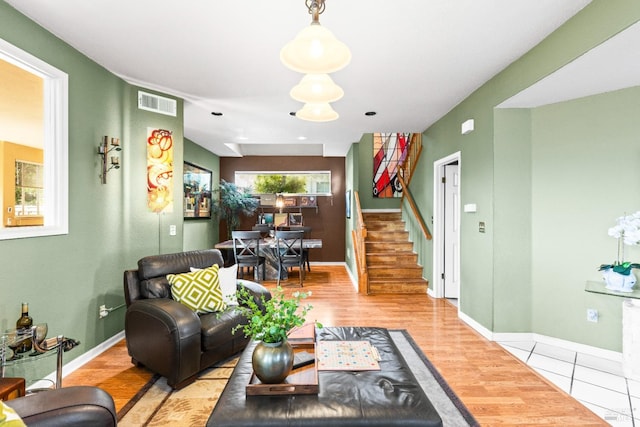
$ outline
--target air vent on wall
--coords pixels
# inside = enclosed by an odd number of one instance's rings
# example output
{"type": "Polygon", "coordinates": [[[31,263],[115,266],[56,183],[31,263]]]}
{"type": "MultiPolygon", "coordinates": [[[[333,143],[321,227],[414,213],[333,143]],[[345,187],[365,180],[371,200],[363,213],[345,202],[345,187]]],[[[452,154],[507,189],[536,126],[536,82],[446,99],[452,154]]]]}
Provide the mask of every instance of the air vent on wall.
{"type": "Polygon", "coordinates": [[[138,94],[138,108],[144,110],[145,110],[176,117],[177,104],[177,100],[139,91],[138,94]]]}

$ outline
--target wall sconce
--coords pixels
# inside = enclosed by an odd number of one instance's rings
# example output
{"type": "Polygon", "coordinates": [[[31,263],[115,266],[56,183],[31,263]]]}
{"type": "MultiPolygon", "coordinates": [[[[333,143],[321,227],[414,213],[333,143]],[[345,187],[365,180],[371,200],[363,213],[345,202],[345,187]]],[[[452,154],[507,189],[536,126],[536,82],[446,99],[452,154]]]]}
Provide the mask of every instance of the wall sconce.
{"type": "Polygon", "coordinates": [[[284,198],[281,193],[276,195],[276,200],[275,204],[278,209],[279,207],[279,212],[281,213],[283,212],[284,202],[284,198]]]}
{"type": "Polygon", "coordinates": [[[98,148],[98,153],[102,158],[102,169],[101,180],[102,184],[107,184],[107,172],[113,169],[120,169],[120,158],[117,156],[110,156],[110,160],[108,154],[113,151],[117,152],[121,151],[120,142],[119,138],[109,138],[108,136],[104,136],[102,142],[98,148]]]}

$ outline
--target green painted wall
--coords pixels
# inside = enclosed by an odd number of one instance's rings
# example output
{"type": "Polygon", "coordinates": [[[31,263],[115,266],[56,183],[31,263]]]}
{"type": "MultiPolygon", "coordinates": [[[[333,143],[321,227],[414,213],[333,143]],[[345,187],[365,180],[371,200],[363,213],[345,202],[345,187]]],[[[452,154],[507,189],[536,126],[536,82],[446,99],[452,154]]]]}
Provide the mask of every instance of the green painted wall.
{"type": "MultiPolygon", "coordinates": [[[[616,239],[607,236],[607,229],[613,226],[617,217],[640,210],[640,145],[636,128],[637,120],[640,115],[640,87],[636,87],[534,109],[532,113],[533,148],[532,227],[532,266],[533,326],[536,332],[553,336],[559,328],[564,339],[621,351],[621,298],[585,293],[584,288],[586,280],[601,280],[601,275],[596,270],[600,264],[613,262],[617,252],[616,239]],[[600,314],[600,321],[595,323],[586,322],[586,308],[597,308],[600,314]]],[[[636,262],[640,261],[640,247],[626,247],[626,260],[636,262]]]]}
{"type": "MultiPolygon", "coordinates": [[[[426,218],[433,213],[433,162],[457,151],[461,152],[461,204],[477,203],[477,213],[463,213],[461,219],[461,311],[474,321],[493,332],[518,332],[529,331],[618,351],[620,347],[620,302],[613,298],[590,295],[583,291],[585,280],[598,278],[597,265],[612,259],[616,242],[605,234],[619,214],[640,208],[638,192],[633,190],[637,176],[637,153],[629,146],[638,105],[626,91],[532,110],[493,110],[497,105],[621,31],[640,19],[640,2],[633,0],[594,0],[591,4],[537,46],[484,85],[423,133],[424,152],[410,188],[426,218]],[[585,322],[587,308],[598,308],[603,316],[597,325],[585,322]],[[602,150],[605,138],[607,147],[625,147],[624,162],[602,150]],[[476,131],[468,135],[460,135],[460,124],[468,118],[474,118],[476,131]],[[487,233],[478,233],[478,221],[486,221],[487,233]],[[587,149],[582,146],[586,137],[600,134],[601,140],[586,141],[587,149]],[[561,180],[550,178],[555,168],[562,172],[561,180]],[[612,191],[623,196],[613,201],[608,195],[612,191]],[[597,175],[610,175],[604,182],[593,178],[597,175]],[[618,187],[631,182],[626,192],[618,187]]],[[[424,248],[420,259],[430,259],[432,248],[424,248]]]]}
{"type": "MultiPolygon", "coordinates": [[[[202,219],[184,221],[184,250],[193,250],[211,248],[219,241],[219,230],[217,218],[214,215],[213,218],[208,220],[202,219]]],[[[220,180],[219,167],[220,169],[220,160],[218,156],[187,139],[184,139],[184,160],[188,162],[212,171],[212,185],[213,189],[218,187],[220,180]]]]}
{"type": "Polygon", "coordinates": [[[346,183],[345,187],[347,191],[351,190],[351,209],[352,213],[351,218],[346,220],[345,235],[346,248],[345,249],[345,260],[347,268],[352,274],[352,276],[357,278],[357,269],[355,256],[353,247],[352,230],[356,229],[357,217],[355,210],[355,192],[359,192],[359,183],[357,179],[359,171],[359,144],[353,144],[350,148],[345,159],[345,177],[346,183]]]}
{"type": "Polygon", "coordinates": [[[357,178],[358,180],[359,192],[362,209],[398,209],[400,206],[400,198],[373,198],[373,134],[364,134],[357,145],[359,164],[357,178]]]}
{"type": "MultiPolygon", "coordinates": [[[[531,114],[529,109],[515,109],[503,110],[497,109],[494,116],[494,207],[494,264],[493,269],[494,299],[501,303],[495,305],[495,310],[493,330],[500,332],[527,332],[532,330],[531,317],[531,275],[532,241],[531,222],[532,212],[531,193],[532,183],[531,170],[532,166],[531,151],[531,114]]],[[[463,214],[472,218],[475,214],[463,214]]]]}
{"type": "MultiPolygon", "coordinates": [[[[182,101],[178,105],[179,114],[176,118],[137,110],[137,90],[27,19],[4,2],[0,2],[0,37],[69,74],[69,235],[0,241],[0,255],[3,279],[0,283],[0,329],[14,328],[22,300],[28,302],[33,321],[49,323],[49,336],[62,334],[78,339],[83,344],[63,356],[66,363],[123,330],[124,309],[117,310],[101,321],[98,317],[98,307],[102,304],[113,307],[124,303],[122,283],[123,270],[136,266],[136,260],[145,255],[183,250],[182,226],[181,179],[175,181],[176,208],[173,213],[160,215],[148,212],[146,202],[146,127],[160,127],[174,131],[174,149],[175,176],[182,177],[182,101]],[[102,135],[120,136],[123,148],[121,155],[122,169],[109,171],[107,185],[99,183],[100,166],[97,148],[102,135]],[[169,237],[168,228],[171,223],[177,225],[178,235],[169,237]]],[[[42,376],[53,371],[56,358],[50,358],[47,362],[22,365],[33,374],[42,376]]]]}

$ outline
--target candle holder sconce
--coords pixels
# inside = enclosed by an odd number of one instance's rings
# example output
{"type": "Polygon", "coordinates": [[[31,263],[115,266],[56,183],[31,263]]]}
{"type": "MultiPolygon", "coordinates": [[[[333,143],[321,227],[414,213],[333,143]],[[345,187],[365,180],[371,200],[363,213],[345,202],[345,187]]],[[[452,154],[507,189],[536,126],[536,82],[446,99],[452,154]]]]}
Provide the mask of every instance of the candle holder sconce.
{"type": "Polygon", "coordinates": [[[111,169],[120,169],[120,159],[118,155],[111,156],[107,155],[111,152],[117,152],[121,151],[120,142],[119,138],[109,138],[108,136],[104,136],[101,143],[98,147],[98,153],[102,158],[102,174],[100,175],[102,184],[107,184],[107,174],[111,169]]]}

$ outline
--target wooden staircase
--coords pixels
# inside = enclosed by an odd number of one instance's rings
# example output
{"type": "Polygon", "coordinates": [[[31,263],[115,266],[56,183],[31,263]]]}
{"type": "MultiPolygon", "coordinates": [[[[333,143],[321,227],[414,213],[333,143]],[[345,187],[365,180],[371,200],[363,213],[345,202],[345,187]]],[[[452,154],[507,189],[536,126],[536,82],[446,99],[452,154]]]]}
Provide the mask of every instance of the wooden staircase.
{"type": "Polygon", "coordinates": [[[366,252],[366,263],[369,281],[369,294],[375,294],[406,293],[404,294],[427,293],[428,282],[422,278],[423,269],[417,262],[417,255],[413,250],[413,243],[409,241],[408,235],[401,217],[401,213],[371,213],[363,212],[363,217],[367,232],[365,240],[366,252]]]}

